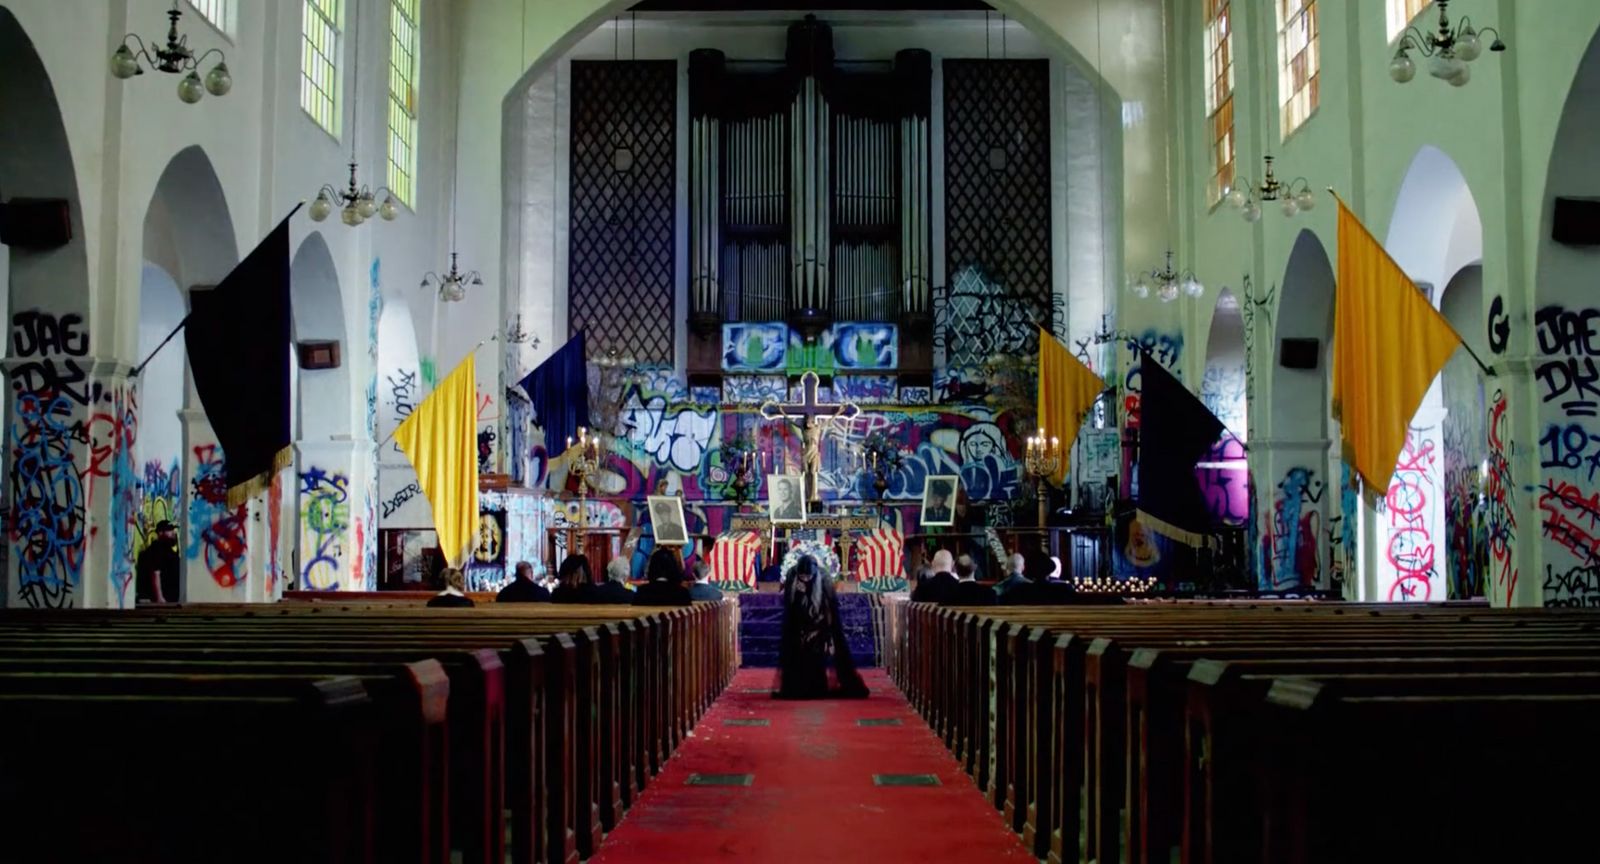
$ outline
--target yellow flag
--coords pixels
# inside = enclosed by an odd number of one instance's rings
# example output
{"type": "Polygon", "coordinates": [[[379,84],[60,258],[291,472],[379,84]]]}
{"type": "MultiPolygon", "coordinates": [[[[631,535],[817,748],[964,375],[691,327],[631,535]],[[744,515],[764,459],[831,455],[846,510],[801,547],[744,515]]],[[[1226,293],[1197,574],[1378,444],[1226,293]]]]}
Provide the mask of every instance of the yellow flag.
{"type": "Polygon", "coordinates": [[[1057,486],[1063,482],[1069,470],[1069,454],[1083,417],[1106,388],[1102,379],[1069,352],[1067,348],[1046,331],[1040,327],[1039,380],[1037,405],[1038,421],[1046,436],[1060,438],[1062,458],[1060,467],[1051,479],[1057,486]]]}
{"type": "Polygon", "coordinates": [[[394,439],[416,469],[421,490],[430,503],[442,553],[451,567],[462,567],[468,546],[475,541],[479,514],[478,494],[479,488],[475,401],[476,397],[475,355],[471,353],[448,375],[396,430],[394,439]]]}
{"type": "Polygon", "coordinates": [[[1345,205],[1340,200],[1338,223],[1338,264],[1333,350],[1332,391],[1333,415],[1340,420],[1343,456],[1375,494],[1385,493],[1407,435],[1408,426],[1430,386],[1462,339],[1345,205]]]}

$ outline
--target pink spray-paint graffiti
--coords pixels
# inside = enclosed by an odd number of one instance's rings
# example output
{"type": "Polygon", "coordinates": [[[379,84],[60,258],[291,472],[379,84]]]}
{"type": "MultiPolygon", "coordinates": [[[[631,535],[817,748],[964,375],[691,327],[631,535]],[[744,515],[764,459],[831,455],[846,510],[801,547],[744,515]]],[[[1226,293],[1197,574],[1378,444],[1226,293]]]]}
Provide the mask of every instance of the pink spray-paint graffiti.
{"type": "Polygon", "coordinates": [[[129,604],[132,599],[134,548],[141,502],[139,477],[134,469],[133,456],[138,430],[138,399],[135,387],[105,388],[95,385],[96,407],[89,424],[90,464],[85,479],[88,500],[93,504],[97,497],[97,489],[109,489],[112,532],[109,573],[111,591],[120,607],[129,604]]]}
{"type": "Polygon", "coordinates": [[[1408,430],[1407,438],[1384,500],[1388,532],[1385,554],[1390,570],[1391,581],[1386,592],[1389,601],[1427,601],[1432,599],[1434,581],[1437,577],[1434,529],[1430,522],[1430,503],[1440,493],[1435,478],[1436,456],[1434,442],[1427,434],[1431,431],[1413,427],[1408,430]]]}
{"type": "Polygon", "coordinates": [[[231,589],[243,583],[247,577],[246,504],[231,509],[227,507],[227,488],[222,451],[218,445],[206,444],[193,447],[196,463],[191,483],[191,498],[188,516],[188,544],[184,554],[191,560],[200,561],[219,587],[231,589]]]}
{"type": "Polygon", "coordinates": [[[1600,606],[1600,496],[1595,477],[1600,471],[1600,426],[1594,419],[1600,415],[1600,372],[1595,358],[1600,355],[1600,308],[1568,309],[1557,304],[1540,308],[1536,315],[1536,340],[1540,357],[1534,373],[1541,395],[1541,420],[1546,428],[1539,442],[1540,465],[1544,472],[1538,504],[1544,545],[1545,575],[1541,595],[1546,606],[1600,606]]]}
{"type": "Polygon", "coordinates": [[[1519,574],[1513,558],[1513,549],[1517,527],[1515,511],[1514,490],[1511,480],[1505,427],[1507,402],[1504,391],[1497,390],[1491,399],[1488,429],[1489,461],[1485,493],[1487,499],[1486,520],[1490,562],[1490,575],[1493,581],[1493,589],[1504,604],[1510,605],[1516,589],[1519,574]]]}

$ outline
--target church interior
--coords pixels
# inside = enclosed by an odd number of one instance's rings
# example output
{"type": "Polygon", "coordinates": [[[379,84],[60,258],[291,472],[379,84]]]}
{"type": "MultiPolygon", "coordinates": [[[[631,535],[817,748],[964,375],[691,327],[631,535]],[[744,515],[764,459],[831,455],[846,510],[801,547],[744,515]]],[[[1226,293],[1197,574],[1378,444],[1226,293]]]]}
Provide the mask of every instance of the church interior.
{"type": "Polygon", "coordinates": [[[1600,761],[1553,731],[1600,725],[1600,344],[1582,268],[1600,255],[1600,2],[1571,0],[0,0],[0,318],[7,322],[0,484],[0,768],[0,860],[450,862],[837,861],[1272,862],[1587,860],[1600,761]]]}

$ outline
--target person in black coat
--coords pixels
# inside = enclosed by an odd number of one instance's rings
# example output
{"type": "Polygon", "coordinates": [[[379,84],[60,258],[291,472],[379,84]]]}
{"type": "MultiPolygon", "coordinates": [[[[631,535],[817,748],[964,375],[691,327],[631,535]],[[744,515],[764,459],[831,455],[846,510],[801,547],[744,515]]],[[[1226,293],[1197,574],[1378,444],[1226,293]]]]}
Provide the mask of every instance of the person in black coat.
{"type": "Polygon", "coordinates": [[[1028,580],[1024,574],[1025,558],[1022,554],[1012,554],[1011,559],[1011,573],[1003,580],[995,585],[994,589],[997,595],[1002,598],[1010,591],[1028,584],[1028,580]]]}
{"type": "Polygon", "coordinates": [[[475,603],[471,598],[465,595],[465,578],[463,573],[459,568],[447,567],[441,574],[445,587],[441,592],[430,599],[426,605],[433,608],[474,607],[475,603]]]}
{"type": "Polygon", "coordinates": [[[958,580],[957,584],[949,590],[941,605],[975,606],[995,605],[998,599],[994,589],[975,581],[976,567],[974,561],[969,555],[963,554],[957,561],[955,574],[958,580]]]}
{"type": "Polygon", "coordinates": [[[634,592],[633,606],[686,606],[692,603],[689,590],[684,585],[684,573],[676,553],[671,549],[659,546],[652,554],[647,564],[646,573],[649,581],[634,592]]]}
{"type": "Polygon", "coordinates": [[[141,602],[156,602],[175,603],[179,601],[179,580],[180,560],[177,549],[176,526],[168,520],[161,520],[156,527],[156,538],[139,554],[136,564],[136,601],[141,602]]]}
{"type": "Polygon", "coordinates": [[[587,556],[582,554],[577,554],[566,557],[558,568],[557,585],[551,593],[551,602],[559,604],[574,604],[583,602],[582,593],[584,588],[592,583],[591,573],[587,556]]]}
{"type": "Polygon", "coordinates": [[[1027,584],[1011,589],[1001,598],[1001,605],[1014,606],[1064,605],[1073,602],[1074,592],[1070,585],[1063,582],[1051,582],[1050,577],[1056,567],[1050,556],[1040,550],[1025,554],[1025,574],[1029,581],[1027,584]]]}
{"type": "Polygon", "coordinates": [[[580,593],[582,603],[596,605],[629,604],[633,602],[634,592],[627,587],[629,572],[628,560],[622,558],[613,558],[606,566],[607,580],[599,584],[584,586],[580,593]]]}
{"type": "Polygon", "coordinates": [[[496,597],[496,603],[521,602],[549,602],[551,598],[550,592],[533,580],[533,565],[523,560],[516,565],[514,580],[499,591],[496,597]]]}
{"type": "Polygon", "coordinates": [[[925,602],[942,603],[956,587],[958,582],[957,578],[953,575],[954,563],[951,553],[945,550],[939,550],[933,557],[930,568],[933,575],[918,580],[918,584],[911,594],[912,602],[925,602]]]}
{"type": "Polygon", "coordinates": [[[695,601],[720,601],[724,596],[721,590],[709,582],[709,567],[703,562],[697,562],[693,569],[694,575],[694,582],[689,586],[690,598],[695,601]]]}

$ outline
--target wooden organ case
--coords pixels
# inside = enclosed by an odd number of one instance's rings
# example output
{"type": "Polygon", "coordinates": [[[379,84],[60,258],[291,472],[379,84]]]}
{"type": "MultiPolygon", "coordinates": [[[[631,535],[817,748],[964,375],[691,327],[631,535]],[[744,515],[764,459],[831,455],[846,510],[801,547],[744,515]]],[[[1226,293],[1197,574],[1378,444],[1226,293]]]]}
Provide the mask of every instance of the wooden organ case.
{"type": "Polygon", "coordinates": [[[930,147],[931,55],[925,50],[901,50],[890,61],[836,62],[830,27],[810,16],[790,27],[784,61],[731,61],[719,50],[692,51],[689,64],[689,373],[701,382],[721,376],[721,325],[728,322],[784,322],[808,341],[836,322],[897,323],[900,334],[899,376],[904,384],[930,383],[932,368],[931,152],[930,147]]]}

